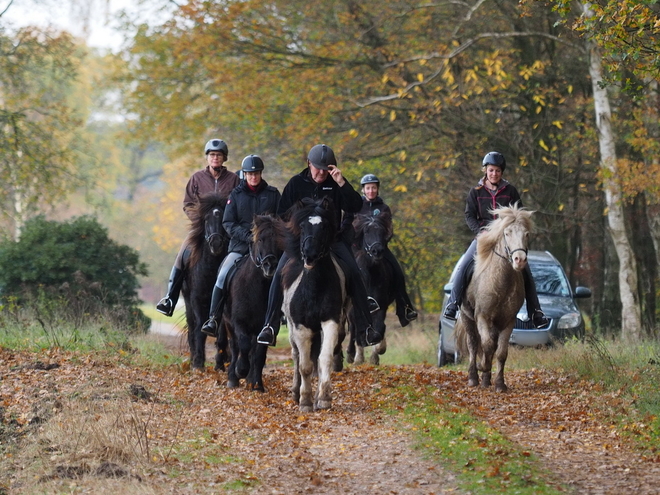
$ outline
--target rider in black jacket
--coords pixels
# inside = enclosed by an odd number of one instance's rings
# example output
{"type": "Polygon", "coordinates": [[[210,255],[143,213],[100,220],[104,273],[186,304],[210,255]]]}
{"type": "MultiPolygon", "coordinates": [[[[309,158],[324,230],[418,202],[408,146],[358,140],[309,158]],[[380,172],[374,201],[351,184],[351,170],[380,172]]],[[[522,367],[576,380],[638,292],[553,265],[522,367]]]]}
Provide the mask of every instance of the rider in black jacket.
{"type": "Polygon", "coordinates": [[[278,210],[280,194],[276,188],[268,185],[266,181],[262,179],[262,173],[264,166],[262,159],[256,155],[249,155],[244,158],[241,169],[245,177],[236,188],[229,194],[223,217],[223,226],[230,238],[228,252],[219,269],[217,279],[212,294],[209,318],[202,327],[202,332],[212,336],[217,336],[218,320],[222,314],[226,293],[225,282],[229,272],[249,251],[250,244],[252,240],[252,223],[255,215],[264,214],[275,214],[278,210]]]}
{"type": "MultiPolygon", "coordinates": [[[[341,239],[352,226],[343,222],[342,213],[358,213],[362,206],[362,199],[352,186],[343,176],[337,164],[333,150],[325,144],[320,144],[313,147],[308,154],[307,168],[290,179],[283,191],[278,212],[283,219],[287,219],[289,209],[299,200],[305,198],[317,199],[330,197],[334,202],[338,225],[342,225],[337,241],[331,247],[332,252],[338,256],[348,268],[347,279],[348,291],[359,319],[358,328],[363,329],[364,333],[357,336],[361,345],[373,345],[381,341],[383,336],[373,329],[370,312],[379,309],[376,301],[368,296],[358,268],[348,243],[341,239]]],[[[287,254],[282,255],[270,289],[267,313],[264,326],[257,338],[260,344],[275,345],[281,314],[283,295],[280,271],[288,259],[287,254]]]]}

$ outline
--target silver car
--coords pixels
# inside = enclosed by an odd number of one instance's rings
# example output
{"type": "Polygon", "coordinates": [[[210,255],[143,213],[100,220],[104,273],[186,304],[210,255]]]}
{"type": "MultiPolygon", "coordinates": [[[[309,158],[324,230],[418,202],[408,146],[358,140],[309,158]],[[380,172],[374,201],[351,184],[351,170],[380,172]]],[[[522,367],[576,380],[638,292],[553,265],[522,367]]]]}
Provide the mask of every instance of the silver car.
{"type": "MultiPolygon", "coordinates": [[[[572,291],[567,277],[561,265],[553,255],[546,251],[529,251],[528,260],[535,282],[541,307],[551,324],[541,329],[535,329],[528,317],[525,303],[520,310],[510,340],[511,344],[532,347],[546,345],[572,337],[583,338],[585,329],[581,314],[574,299],[591,297],[591,290],[585,287],[577,287],[572,291]]],[[[453,331],[455,322],[441,316],[439,321],[438,366],[458,362],[460,357],[455,344],[453,331]]],[[[444,314],[460,259],[451,275],[449,283],[444,286],[444,296],[441,315],[444,314]]]]}

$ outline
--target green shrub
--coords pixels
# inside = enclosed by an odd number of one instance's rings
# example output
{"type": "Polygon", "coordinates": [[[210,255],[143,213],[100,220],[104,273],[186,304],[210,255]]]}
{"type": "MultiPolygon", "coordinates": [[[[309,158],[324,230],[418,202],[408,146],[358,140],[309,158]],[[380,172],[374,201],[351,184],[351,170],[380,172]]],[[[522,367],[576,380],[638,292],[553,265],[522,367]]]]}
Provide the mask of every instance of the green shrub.
{"type": "Polygon", "coordinates": [[[148,319],[137,306],[141,303],[136,292],[139,287],[138,276],[147,275],[146,265],[140,261],[138,253],[128,246],[120,245],[109,238],[107,230],[92,217],[87,216],[79,217],[67,222],[49,221],[40,216],[28,221],[18,242],[6,241],[0,244],[0,284],[3,307],[29,308],[42,326],[64,320],[77,326],[90,319],[109,318],[122,327],[148,329],[148,319]]]}

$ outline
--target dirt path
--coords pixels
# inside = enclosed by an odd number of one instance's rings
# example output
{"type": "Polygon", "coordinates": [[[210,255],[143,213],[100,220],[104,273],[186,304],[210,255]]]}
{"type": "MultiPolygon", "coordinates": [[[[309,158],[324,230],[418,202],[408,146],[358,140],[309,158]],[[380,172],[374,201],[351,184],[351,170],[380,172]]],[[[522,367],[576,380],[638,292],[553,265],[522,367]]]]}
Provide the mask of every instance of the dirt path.
{"type": "MultiPolygon", "coordinates": [[[[660,464],[631,451],[613,429],[614,414],[621,411],[620,399],[567,377],[544,371],[508,373],[509,394],[467,388],[463,371],[418,365],[384,369],[367,366],[351,366],[333,376],[333,409],[303,415],[290,398],[291,373],[287,350],[271,350],[265,373],[266,394],[225,388],[225,373],[193,373],[184,366],[150,370],[92,356],[87,359],[55,350],[37,354],[0,349],[0,402],[3,415],[3,439],[13,427],[21,431],[22,447],[3,459],[0,468],[0,493],[146,493],[208,494],[231,490],[262,494],[432,494],[457,493],[454,476],[437,461],[429,461],[411,446],[412,434],[377,407],[380,400],[395,386],[432,386],[436,401],[465,407],[539,457],[555,476],[554,484],[567,486],[567,494],[654,494],[660,492],[660,464]],[[109,465],[115,475],[108,479],[109,465]]],[[[153,337],[165,342],[173,352],[186,353],[184,338],[163,329],[153,337]]]]}

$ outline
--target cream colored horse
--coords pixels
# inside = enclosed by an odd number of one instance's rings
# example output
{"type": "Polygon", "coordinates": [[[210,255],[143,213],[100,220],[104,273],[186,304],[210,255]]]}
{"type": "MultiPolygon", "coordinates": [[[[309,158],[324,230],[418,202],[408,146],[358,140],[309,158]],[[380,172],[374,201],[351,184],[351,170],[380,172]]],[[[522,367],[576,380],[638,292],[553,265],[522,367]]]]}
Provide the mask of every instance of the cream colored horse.
{"type": "Polygon", "coordinates": [[[491,373],[494,358],[497,362],[497,373],[495,379],[495,391],[507,391],[504,376],[504,368],[508,353],[509,339],[515,323],[517,314],[524,301],[525,291],[522,271],[526,268],[529,235],[532,228],[531,212],[515,206],[501,207],[493,211],[495,218],[477,238],[477,249],[474,274],[467,289],[455,330],[456,339],[461,353],[469,356],[468,386],[477,386],[479,382],[478,370],[482,372],[481,385],[488,388],[491,384],[491,373]]]}

